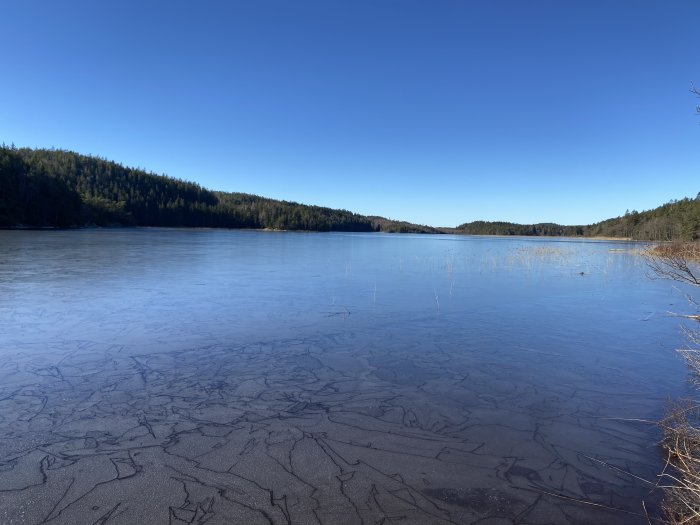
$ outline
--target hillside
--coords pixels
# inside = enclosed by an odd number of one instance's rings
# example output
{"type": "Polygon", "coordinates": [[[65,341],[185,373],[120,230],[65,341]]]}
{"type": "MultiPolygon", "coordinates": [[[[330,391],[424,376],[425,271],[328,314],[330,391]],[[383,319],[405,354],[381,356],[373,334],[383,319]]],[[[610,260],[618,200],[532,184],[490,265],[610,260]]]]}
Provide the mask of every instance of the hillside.
{"type": "Polygon", "coordinates": [[[475,235],[495,235],[616,237],[658,241],[700,239],[700,196],[670,202],[652,210],[640,212],[635,211],[591,225],[567,226],[552,223],[524,224],[478,221],[462,224],[455,229],[430,227],[376,216],[364,216],[347,211],[271,199],[249,194],[212,191],[193,183],[128,167],[97,157],[81,155],[70,151],[20,148],[1,146],[0,151],[0,227],[75,227],[89,225],[118,226],[213,227],[292,230],[421,233],[455,233],[475,235]]]}
{"type": "Polygon", "coordinates": [[[0,227],[71,227],[89,225],[155,226],[178,227],[210,227],[331,231],[439,233],[437,229],[378,217],[367,217],[347,211],[275,200],[247,194],[211,191],[193,183],[123,166],[111,161],[68,151],[6,147],[0,148],[0,227]]]}
{"type": "Polygon", "coordinates": [[[457,227],[458,233],[474,235],[509,235],[532,236],[580,236],[584,235],[585,227],[579,226],[564,226],[552,223],[541,223],[529,225],[506,222],[475,221],[463,224],[457,227]]]}
{"type": "Polygon", "coordinates": [[[651,210],[640,212],[634,211],[626,213],[624,216],[606,220],[590,226],[586,230],[586,235],[593,236],[628,237],[633,239],[662,241],[673,240],[695,240],[700,239],[700,192],[694,199],[686,198],[669,202],[651,210]]]}
{"type": "Polygon", "coordinates": [[[700,240],[700,194],[694,199],[687,198],[673,201],[651,210],[640,212],[634,211],[628,212],[623,216],[609,219],[590,225],[566,226],[550,223],[543,223],[530,225],[502,222],[475,221],[458,226],[457,231],[462,234],[481,235],[567,236],[604,237],[615,237],[657,241],[684,240],[700,240]]]}

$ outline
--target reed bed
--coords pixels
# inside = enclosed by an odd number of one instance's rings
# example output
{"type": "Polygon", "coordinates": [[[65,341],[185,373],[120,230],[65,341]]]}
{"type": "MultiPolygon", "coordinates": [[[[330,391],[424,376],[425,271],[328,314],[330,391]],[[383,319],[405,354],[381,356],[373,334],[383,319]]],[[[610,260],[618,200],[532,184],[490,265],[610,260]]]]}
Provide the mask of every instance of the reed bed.
{"type": "Polygon", "coordinates": [[[660,255],[671,256],[677,256],[679,255],[691,261],[700,262],[700,241],[687,242],[679,241],[657,245],[652,248],[653,253],[660,255]]]}
{"type": "MultiPolygon", "coordinates": [[[[675,404],[669,409],[665,418],[660,423],[664,433],[661,445],[666,454],[666,465],[659,477],[659,486],[664,492],[663,508],[665,521],[670,524],[700,524],[700,391],[699,389],[694,398],[675,404]]],[[[658,245],[651,247],[643,254],[649,266],[657,277],[670,279],[700,288],[700,242],[678,242],[658,245]]],[[[700,326],[694,323],[700,320],[699,315],[684,315],[691,323],[684,327],[687,347],[678,351],[687,364],[691,373],[691,380],[696,388],[700,389],[700,326]]],[[[700,313],[700,304],[689,293],[688,298],[690,304],[700,313]]]]}
{"type": "Polygon", "coordinates": [[[662,506],[666,523],[677,524],[700,523],[700,406],[690,400],[683,403],[675,404],[661,423],[664,433],[662,446],[666,454],[666,465],[659,478],[659,486],[663,491],[664,497],[662,506]]]}

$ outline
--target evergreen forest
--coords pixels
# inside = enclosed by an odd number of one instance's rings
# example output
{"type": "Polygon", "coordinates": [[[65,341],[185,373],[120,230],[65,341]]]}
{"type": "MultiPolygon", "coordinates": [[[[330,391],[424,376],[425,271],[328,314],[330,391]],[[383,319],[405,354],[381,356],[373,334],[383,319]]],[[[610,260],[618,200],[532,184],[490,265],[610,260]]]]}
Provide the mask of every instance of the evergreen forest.
{"type": "Polygon", "coordinates": [[[1,146],[0,151],[0,227],[150,226],[171,227],[205,227],[329,231],[438,233],[438,229],[377,217],[369,217],[346,211],[270,199],[248,194],[211,191],[193,183],[128,167],[100,158],[62,150],[35,149],[1,146]]]}
{"type": "Polygon", "coordinates": [[[626,238],[659,241],[700,239],[700,193],[695,197],[672,201],[652,210],[640,212],[634,211],[590,225],[567,226],[551,223],[526,224],[480,221],[466,223],[454,228],[439,228],[392,220],[376,216],[364,216],[347,211],[271,199],[249,194],[212,191],[194,183],[129,167],[101,158],[63,150],[19,148],[2,145],[0,149],[0,228],[32,227],[135,226],[240,228],[290,230],[417,233],[454,233],[476,235],[504,235],[626,238]]]}
{"type": "Polygon", "coordinates": [[[457,227],[456,231],[463,234],[480,235],[514,235],[529,236],[606,237],[656,241],[689,240],[700,240],[700,193],[694,198],[686,198],[670,202],[651,210],[640,212],[634,211],[625,213],[624,216],[608,219],[594,224],[582,226],[566,226],[550,223],[543,223],[528,225],[505,222],[497,222],[477,221],[463,224],[457,227]]]}

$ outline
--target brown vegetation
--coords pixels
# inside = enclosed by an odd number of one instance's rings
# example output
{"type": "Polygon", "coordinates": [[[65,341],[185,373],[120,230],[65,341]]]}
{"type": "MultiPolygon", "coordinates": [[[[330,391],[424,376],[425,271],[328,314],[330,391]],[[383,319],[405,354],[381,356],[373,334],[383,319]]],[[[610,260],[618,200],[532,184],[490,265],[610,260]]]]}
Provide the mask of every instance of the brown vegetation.
{"type": "Polygon", "coordinates": [[[698,271],[697,264],[700,263],[700,242],[676,242],[654,246],[645,252],[645,257],[650,267],[657,277],[668,278],[696,286],[700,286],[700,271],[698,271]]]}
{"type": "MultiPolygon", "coordinates": [[[[660,475],[659,485],[664,491],[664,511],[667,522],[673,524],[700,523],[700,405],[697,399],[691,399],[671,407],[667,416],[661,423],[664,434],[662,446],[666,453],[666,467],[660,475]]],[[[648,250],[644,255],[650,268],[657,277],[669,279],[700,287],[700,243],[674,243],[657,246],[648,250]]],[[[700,389],[700,329],[694,325],[684,328],[688,347],[679,350],[689,367],[693,383],[700,389]]],[[[700,310],[700,305],[690,294],[687,299],[696,308],[700,310]]],[[[688,319],[700,320],[698,315],[685,315],[688,319]]]]}

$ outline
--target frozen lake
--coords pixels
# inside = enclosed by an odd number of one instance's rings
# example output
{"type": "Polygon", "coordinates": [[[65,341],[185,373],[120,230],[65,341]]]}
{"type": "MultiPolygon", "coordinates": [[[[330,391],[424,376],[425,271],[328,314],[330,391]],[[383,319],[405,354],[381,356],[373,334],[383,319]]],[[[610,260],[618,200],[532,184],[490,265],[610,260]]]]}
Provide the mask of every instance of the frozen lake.
{"type": "Polygon", "coordinates": [[[677,321],[666,312],[687,310],[684,294],[671,282],[647,279],[640,245],[608,242],[371,234],[317,234],[203,230],[120,229],[67,231],[0,231],[0,524],[50,524],[409,523],[645,523],[641,501],[654,506],[649,486],[634,476],[654,480],[663,465],[656,428],[631,419],[660,419],[668,398],[683,395],[686,367],[673,351],[683,344],[677,321]]]}

